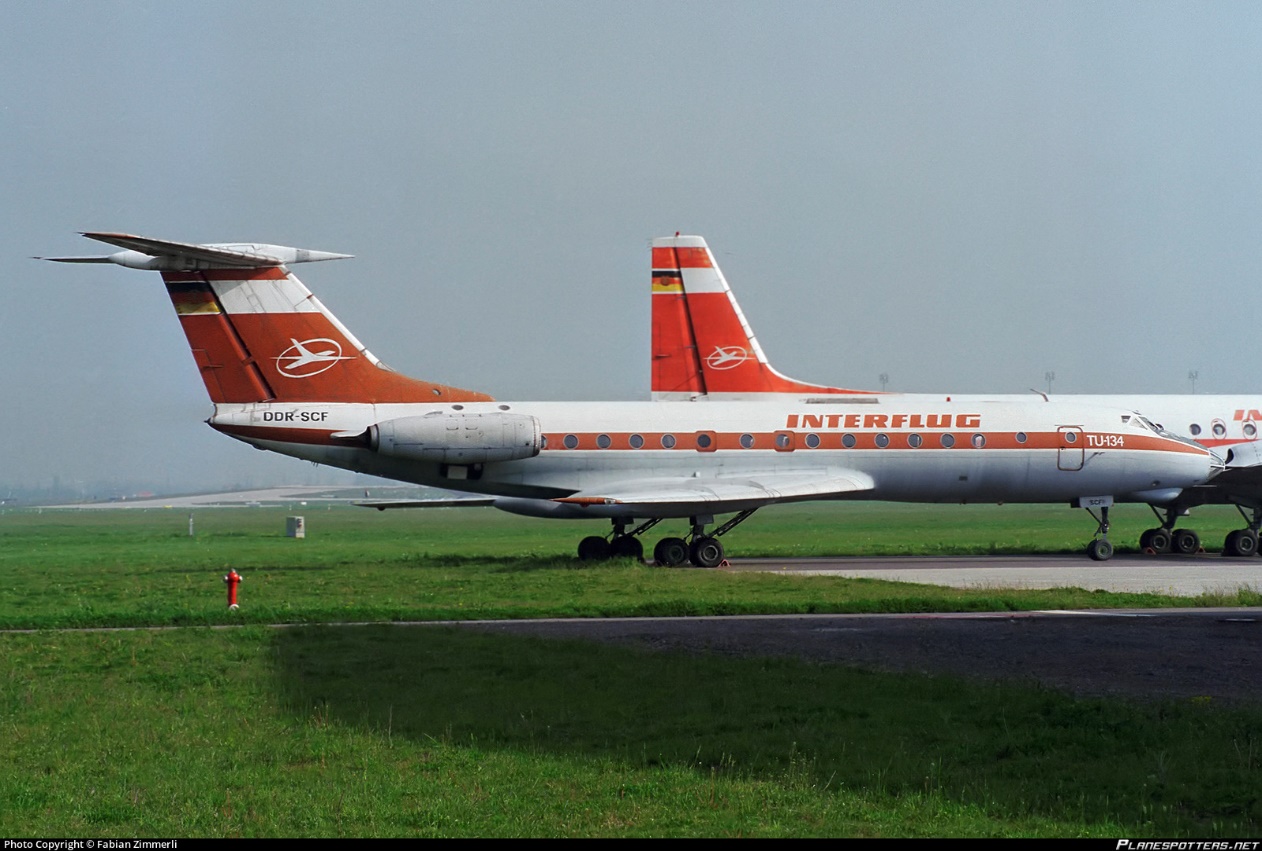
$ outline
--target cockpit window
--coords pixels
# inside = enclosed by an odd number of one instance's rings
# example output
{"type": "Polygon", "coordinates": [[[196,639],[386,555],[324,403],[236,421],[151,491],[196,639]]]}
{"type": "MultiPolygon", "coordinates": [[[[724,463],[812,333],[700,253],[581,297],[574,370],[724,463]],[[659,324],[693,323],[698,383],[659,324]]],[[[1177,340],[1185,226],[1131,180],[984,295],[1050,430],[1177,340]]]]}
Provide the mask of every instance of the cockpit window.
{"type": "Polygon", "coordinates": [[[1153,422],[1139,413],[1134,413],[1127,417],[1123,417],[1124,424],[1129,419],[1130,424],[1138,426],[1142,428],[1164,436],[1170,436],[1168,432],[1159,424],[1153,422]]]}

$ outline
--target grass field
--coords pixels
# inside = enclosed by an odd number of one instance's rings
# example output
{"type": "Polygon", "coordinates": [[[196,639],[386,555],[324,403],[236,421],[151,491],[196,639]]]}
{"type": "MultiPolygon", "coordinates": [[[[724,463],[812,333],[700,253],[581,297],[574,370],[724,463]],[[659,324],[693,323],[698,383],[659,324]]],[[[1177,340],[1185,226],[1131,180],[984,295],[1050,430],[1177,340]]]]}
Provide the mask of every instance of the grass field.
{"type": "MultiPolygon", "coordinates": [[[[306,540],[284,538],[284,511],[197,511],[191,539],[187,512],[20,512],[0,515],[0,626],[41,631],[0,635],[0,836],[1254,836],[1262,825],[1262,710],[1184,701],[1148,705],[1073,698],[1050,690],[868,672],[782,660],[721,658],[466,633],[438,627],[312,626],[279,630],[248,624],[577,615],[1083,607],[1095,605],[1260,604],[1256,597],[1187,600],[1080,592],[969,592],[859,580],[656,569],[624,561],[591,566],[572,559],[573,543],[593,525],[525,520],[479,509],[386,513],[294,508],[308,519],[306,540]],[[52,627],[231,624],[243,629],[56,633],[52,627]],[[221,577],[230,566],[244,575],[241,611],[227,614],[221,577]]],[[[897,552],[1079,551],[1091,531],[1085,513],[1045,507],[820,505],[765,511],[726,540],[741,555],[897,552]]],[[[1239,524],[1234,514],[1208,512],[1193,525],[1211,542],[1239,524]]],[[[1120,544],[1151,524],[1147,512],[1117,511],[1114,537],[1120,544]]]]}

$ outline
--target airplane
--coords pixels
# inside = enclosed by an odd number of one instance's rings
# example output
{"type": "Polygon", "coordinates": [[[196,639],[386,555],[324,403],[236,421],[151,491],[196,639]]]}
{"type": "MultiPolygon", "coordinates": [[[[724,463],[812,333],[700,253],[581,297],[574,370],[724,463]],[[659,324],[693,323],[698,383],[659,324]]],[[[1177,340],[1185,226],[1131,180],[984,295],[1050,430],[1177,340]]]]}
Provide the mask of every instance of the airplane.
{"type": "MultiPolygon", "coordinates": [[[[901,394],[810,384],[782,375],[771,366],[704,238],[678,235],[652,240],[652,398],[657,400],[746,401],[794,398],[821,403],[846,399],[850,402],[888,400],[901,394]]],[[[1191,528],[1174,529],[1176,521],[1193,507],[1205,504],[1234,504],[1248,525],[1228,534],[1222,553],[1227,556],[1251,556],[1259,552],[1259,530],[1262,526],[1262,444],[1258,430],[1262,425],[1262,395],[1076,395],[1057,397],[1078,404],[1142,411],[1152,421],[1189,436],[1206,447],[1226,453],[1226,471],[1207,484],[1188,489],[1162,506],[1151,505],[1161,525],[1141,533],[1140,549],[1161,553],[1195,553],[1201,548],[1200,538],[1191,528]]],[[[1022,394],[950,395],[955,402],[1009,402],[1033,397],[1022,394]]],[[[1045,400],[1049,395],[1032,391],[1045,400]]]]}
{"type": "Polygon", "coordinates": [[[1039,400],[961,403],[937,397],[861,396],[862,405],[825,408],[794,398],[723,402],[501,402],[484,393],[408,377],[387,368],[288,270],[290,265],[350,256],[258,243],[191,244],[117,233],[89,232],[82,235],[124,250],[100,257],[43,257],[54,262],[105,263],[160,272],[214,408],[208,426],[257,448],[372,475],[480,495],[471,499],[532,517],[605,519],[612,525],[610,534],[586,536],[578,545],[579,558],[644,557],[639,536],[663,520],[687,519],[689,532],[660,539],[653,551],[657,565],[720,566],[726,558],[720,538],[765,505],[819,499],[859,499],[916,502],[1070,502],[1091,512],[1098,525],[1087,554],[1100,561],[1112,555],[1107,514],[1116,500],[1165,503],[1217,474],[1222,462],[1204,446],[1162,431],[1132,411],[1039,400]],[[713,529],[716,515],[735,515],[713,529]]]}

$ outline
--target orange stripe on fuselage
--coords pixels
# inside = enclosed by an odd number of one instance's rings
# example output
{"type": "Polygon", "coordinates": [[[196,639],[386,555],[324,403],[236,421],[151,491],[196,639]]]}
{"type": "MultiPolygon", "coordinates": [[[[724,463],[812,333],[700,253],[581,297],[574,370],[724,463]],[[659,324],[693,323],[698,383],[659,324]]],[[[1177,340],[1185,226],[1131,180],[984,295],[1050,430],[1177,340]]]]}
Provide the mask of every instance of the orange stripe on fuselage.
{"type": "MultiPolygon", "coordinates": [[[[1018,440],[1016,432],[952,431],[924,432],[654,432],[548,432],[543,435],[546,441],[545,451],[567,452],[580,451],[728,451],[775,450],[776,434],[792,434],[794,452],[876,450],[914,452],[957,451],[1070,450],[1103,451],[1110,448],[1122,451],[1202,453],[1198,447],[1152,435],[1087,432],[1081,434],[1079,442],[1068,443],[1063,432],[1027,432],[1025,442],[1018,440]],[[711,439],[711,447],[699,446],[696,439],[702,433],[711,439]],[[914,434],[924,439],[921,447],[912,447],[908,440],[914,434]],[[566,436],[574,436],[578,442],[572,449],[564,446],[566,436]],[[632,447],[631,438],[638,435],[644,442],[640,449],[632,447]],[[985,438],[985,445],[979,449],[972,441],[978,434],[985,438]],[[664,447],[661,440],[668,435],[674,439],[674,447],[664,447]],[[951,447],[942,446],[941,440],[947,434],[955,441],[951,447]],[[597,442],[600,437],[609,437],[610,446],[602,449],[597,442]],[[809,434],[819,438],[818,446],[812,447],[806,442],[809,434]],[[885,447],[877,443],[878,435],[885,435],[890,441],[885,447]],[[752,438],[751,447],[742,446],[741,439],[747,436],[752,438]],[[854,445],[849,447],[842,442],[846,436],[854,437],[854,445]],[[1102,445],[1090,446],[1092,436],[1102,445]],[[1103,445],[1121,440],[1123,445],[1103,445]]],[[[211,423],[216,430],[240,438],[314,445],[349,445],[344,441],[333,439],[331,430],[297,428],[290,426],[261,426],[211,423]]]]}
{"type": "MultiPolygon", "coordinates": [[[[796,451],[837,450],[844,451],[870,449],[930,451],[946,449],[957,450],[974,450],[973,439],[977,434],[984,438],[983,450],[1044,450],[1057,449],[1099,451],[1107,449],[1172,452],[1199,454],[1204,450],[1184,443],[1155,436],[1092,432],[1081,433],[1079,442],[1066,442],[1063,432],[1028,432],[1024,443],[1012,432],[960,431],[935,431],[921,432],[873,431],[831,432],[787,431],[794,435],[796,451]],[[817,447],[809,447],[805,438],[813,433],[819,440],[817,447]],[[912,447],[908,439],[914,434],[923,440],[921,447],[912,447]],[[954,446],[942,446],[943,435],[951,435],[954,446]],[[877,444],[877,435],[885,435],[889,441],[884,447],[877,444]],[[846,436],[854,437],[855,445],[848,447],[842,442],[846,436]],[[1098,445],[1090,445],[1095,437],[1098,445]]],[[[776,432],[645,432],[545,432],[546,451],[614,451],[687,450],[696,451],[733,450],[774,450],[776,432]],[[711,447],[700,447],[696,439],[700,433],[712,438],[711,447]],[[645,441],[638,450],[632,447],[630,440],[636,434],[645,441]],[[597,441],[601,436],[610,438],[610,446],[602,450],[597,441]],[[567,436],[574,436],[578,443],[571,449],[563,444],[567,436]],[[668,436],[674,438],[674,447],[664,447],[661,440],[668,436]],[[746,434],[753,438],[752,445],[747,448],[740,441],[746,434]]]]}

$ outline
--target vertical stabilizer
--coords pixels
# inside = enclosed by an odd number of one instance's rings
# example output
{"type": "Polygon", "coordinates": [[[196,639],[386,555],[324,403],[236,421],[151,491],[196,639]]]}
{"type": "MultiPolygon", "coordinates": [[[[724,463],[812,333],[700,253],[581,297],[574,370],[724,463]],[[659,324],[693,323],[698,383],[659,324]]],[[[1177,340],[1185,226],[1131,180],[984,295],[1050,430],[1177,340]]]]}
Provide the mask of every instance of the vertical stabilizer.
{"type": "Polygon", "coordinates": [[[102,258],[44,258],[61,262],[109,262],[133,268],[160,271],[209,395],[217,403],[294,402],[352,402],[361,403],[491,401],[488,395],[410,378],[384,367],[284,264],[343,258],[349,256],[264,244],[189,244],[114,233],[87,233],[88,237],[126,249],[102,258]]]}
{"type": "Polygon", "coordinates": [[[490,400],[489,396],[410,378],[385,368],[292,273],[283,267],[161,272],[208,392],[214,402],[429,402],[490,400]]]}
{"type": "Polygon", "coordinates": [[[804,383],[784,376],[771,367],[703,237],[678,235],[652,241],[653,286],[652,393],[654,399],[708,398],[755,398],[771,394],[810,395],[867,394],[861,391],[804,383]]]}

